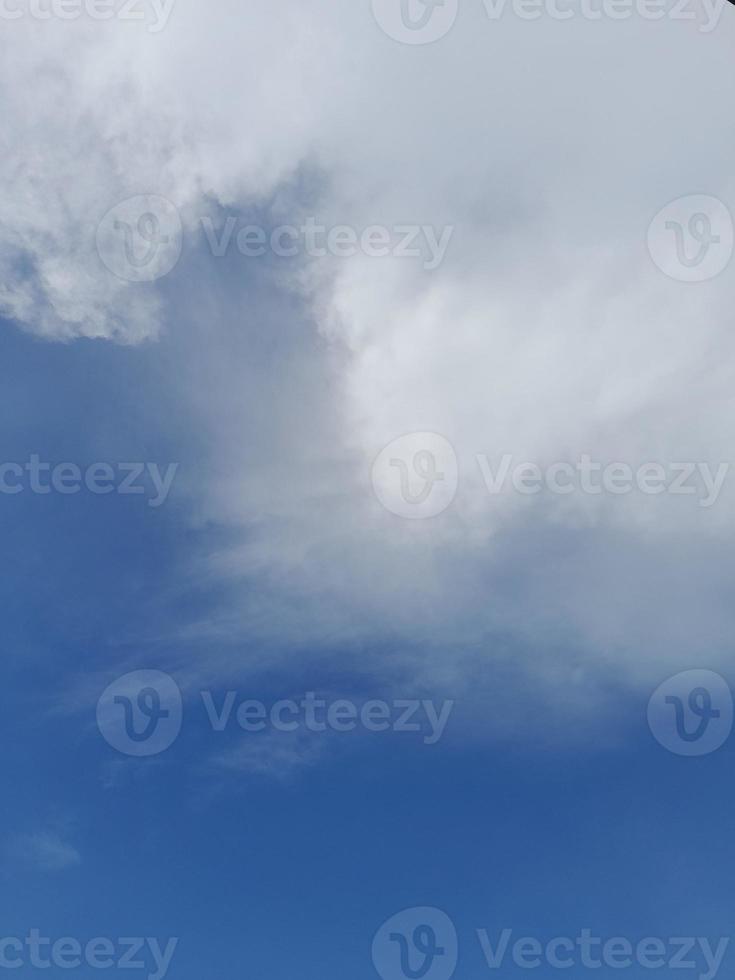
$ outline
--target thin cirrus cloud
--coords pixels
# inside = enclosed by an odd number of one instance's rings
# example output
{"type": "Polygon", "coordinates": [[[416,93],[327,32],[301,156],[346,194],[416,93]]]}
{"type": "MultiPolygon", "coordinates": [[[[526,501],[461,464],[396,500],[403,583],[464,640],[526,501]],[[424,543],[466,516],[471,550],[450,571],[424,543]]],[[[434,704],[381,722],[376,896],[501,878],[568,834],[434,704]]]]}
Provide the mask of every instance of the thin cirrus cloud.
{"type": "Polygon", "coordinates": [[[8,857],[27,868],[44,873],[56,873],[66,871],[81,864],[81,855],[79,851],[53,831],[39,831],[30,833],[19,834],[12,838],[6,846],[6,852],[8,857]]]}

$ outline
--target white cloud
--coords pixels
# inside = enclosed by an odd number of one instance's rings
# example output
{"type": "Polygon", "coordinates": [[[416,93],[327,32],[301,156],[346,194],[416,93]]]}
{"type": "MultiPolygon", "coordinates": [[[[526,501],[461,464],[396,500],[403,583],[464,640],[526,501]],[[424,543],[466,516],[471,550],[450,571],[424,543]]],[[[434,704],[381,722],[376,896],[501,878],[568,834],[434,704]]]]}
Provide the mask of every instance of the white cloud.
{"type": "Polygon", "coordinates": [[[369,465],[382,447],[407,431],[435,430],[449,437],[461,458],[508,452],[545,463],[589,453],[609,460],[727,460],[733,446],[733,272],[701,285],[667,280],[645,252],[648,222],[670,198],[706,191],[735,207],[729,103],[735,20],[726,9],[717,33],[701,34],[695,22],[488,21],[480,3],[464,5],[452,33],[429,48],[406,48],[381,35],[366,4],[180,2],[164,32],[152,35],[134,25],[9,24],[4,32],[0,85],[16,90],[5,108],[0,174],[9,193],[0,213],[1,307],[38,334],[59,339],[97,335],[133,344],[175,330],[179,343],[178,383],[211,450],[205,469],[188,477],[195,519],[227,526],[233,543],[208,563],[207,572],[248,585],[225,618],[233,630],[280,642],[356,644],[387,638],[400,649],[464,647],[481,660],[500,634],[546,650],[552,637],[632,676],[658,671],[660,663],[727,657],[732,616],[718,591],[731,566],[725,543],[732,536],[732,487],[706,515],[687,500],[583,498],[540,505],[510,494],[489,500],[468,473],[453,512],[430,525],[408,528],[384,513],[369,492],[369,465]],[[250,263],[243,277],[205,253],[196,218],[217,205],[270,208],[278,217],[316,213],[323,224],[452,224],[456,229],[445,263],[431,274],[409,259],[349,259],[284,266],[270,279],[250,263]],[[140,193],[165,195],[183,212],[189,276],[136,287],[109,275],[93,252],[96,221],[120,200],[140,193]],[[305,201],[297,178],[316,175],[305,201]]]}

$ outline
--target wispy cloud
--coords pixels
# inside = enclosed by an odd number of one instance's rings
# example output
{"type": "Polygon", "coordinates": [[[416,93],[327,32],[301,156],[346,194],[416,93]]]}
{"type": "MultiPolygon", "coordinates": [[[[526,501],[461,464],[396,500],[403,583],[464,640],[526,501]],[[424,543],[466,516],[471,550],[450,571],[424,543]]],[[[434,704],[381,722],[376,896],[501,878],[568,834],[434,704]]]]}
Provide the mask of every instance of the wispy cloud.
{"type": "Polygon", "coordinates": [[[224,752],[214,757],[211,762],[215,767],[231,773],[267,776],[281,780],[292,778],[300,771],[316,764],[323,756],[327,748],[327,738],[308,733],[265,732],[251,737],[235,748],[224,752]]]}
{"type": "Polygon", "coordinates": [[[81,864],[80,852],[54,832],[46,831],[15,835],[7,842],[6,849],[8,857],[34,870],[46,873],[54,873],[64,871],[81,864]]]}

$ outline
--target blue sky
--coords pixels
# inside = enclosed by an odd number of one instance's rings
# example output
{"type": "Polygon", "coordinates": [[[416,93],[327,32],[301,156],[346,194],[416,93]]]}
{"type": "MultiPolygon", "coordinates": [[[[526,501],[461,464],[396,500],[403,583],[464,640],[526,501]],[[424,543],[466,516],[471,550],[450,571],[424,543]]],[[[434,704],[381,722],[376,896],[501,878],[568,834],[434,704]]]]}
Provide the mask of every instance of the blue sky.
{"type": "Polygon", "coordinates": [[[645,960],[593,968],[578,959],[580,935],[664,945],[664,972],[692,980],[725,978],[732,958],[733,582],[735,536],[733,274],[735,194],[730,92],[735,22],[726,1],[649,9],[650,0],[590,0],[565,15],[555,0],[497,0],[324,2],[320,0],[138,2],[139,20],[116,0],[107,19],[87,0],[71,18],[12,0],[0,7],[0,494],[4,801],[0,809],[0,975],[97,976],[102,966],[34,966],[23,942],[33,931],[83,947],[98,938],[118,968],[126,939],[143,942],[139,977],[429,980],[651,974],[645,960]],[[504,933],[544,951],[535,968],[510,951],[497,970],[486,960],[504,933]],[[574,966],[553,966],[546,944],[572,941],[574,966]],[[323,701],[327,730],[313,730],[305,705],[323,701]],[[690,938],[692,963],[672,961],[675,937],[690,938]],[[41,494],[28,468],[38,464],[55,483],[41,494]]]}
{"type": "MultiPolygon", "coordinates": [[[[446,738],[433,747],[408,734],[333,737],[324,756],[284,773],[222,772],[207,763],[213,748],[255,737],[238,732],[212,733],[195,696],[185,698],[186,723],[177,744],[159,757],[130,761],[104,742],[95,726],[94,697],[64,706],[81,674],[99,678],[97,695],[123,660],[133,668],[168,667],[184,656],[169,640],[194,606],[207,610],[207,590],[193,585],[185,601],[169,591],[178,566],[208,532],[186,533],[177,496],[155,513],[139,498],[43,497],[31,494],[3,500],[5,562],[15,581],[4,586],[7,663],[3,700],[8,795],[2,810],[4,861],[3,935],[24,937],[32,926],[54,937],[179,936],[171,977],[372,976],[371,938],[383,921],[405,908],[435,905],[450,914],[460,936],[459,977],[486,975],[476,929],[544,937],[576,935],[585,926],[605,936],[729,936],[731,748],[702,759],[677,759],[654,741],[645,723],[645,696],[617,698],[614,703],[624,734],[613,748],[603,738],[562,746],[542,736],[531,740],[467,738],[462,718],[468,708],[460,694],[446,738]],[[67,849],[51,869],[40,837],[67,849]]],[[[22,459],[31,445],[50,459],[135,458],[143,447],[161,460],[179,456],[166,397],[147,388],[170,344],[120,351],[101,342],[56,346],[37,341],[5,322],[2,340],[7,458],[22,459]],[[24,396],[19,377],[32,378],[36,399],[24,396]],[[91,401],[103,408],[81,422],[91,401]]],[[[266,701],[308,689],[356,691],[362,686],[351,671],[315,651],[311,663],[262,671],[244,683],[243,691],[266,701]]],[[[508,679],[490,667],[483,713],[501,711],[509,693],[508,679]]]]}

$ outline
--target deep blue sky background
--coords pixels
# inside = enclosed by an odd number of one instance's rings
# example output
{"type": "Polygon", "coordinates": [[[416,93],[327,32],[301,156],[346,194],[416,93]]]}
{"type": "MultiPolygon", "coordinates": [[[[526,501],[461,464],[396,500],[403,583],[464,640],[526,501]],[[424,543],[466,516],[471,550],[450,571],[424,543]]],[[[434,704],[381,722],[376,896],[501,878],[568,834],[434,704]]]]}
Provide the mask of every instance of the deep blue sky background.
{"type": "MultiPolygon", "coordinates": [[[[435,905],[452,917],[460,938],[459,980],[488,975],[475,930],[549,939],[590,930],[603,937],[729,936],[735,926],[732,892],[735,736],[706,758],[677,758],[656,742],[646,726],[648,696],[670,675],[694,667],[722,672],[734,690],[735,478],[710,509],[688,496],[486,493],[476,457],[560,461],[731,462],[735,435],[733,106],[735,7],[724,2],[718,24],[703,25],[706,4],[667,0],[658,20],[637,4],[590,20],[576,3],[568,20],[474,0],[447,0],[457,22],[437,43],[403,44],[380,16],[398,0],[177,1],[164,31],[134,23],[0,18],[0,308],[19,322],[0,321],[0,462],[179,464],[167,505],[152,510],[143,496],[0,495],[3,791],[0,807],[0,936],[180,938],[170,980],[369,980],[372,936],[404,908],[435,905]],[[439,745],[405,734],[258,737],[210,730],[198,697],[200,686],[270,702],[315,691],[337,698],[455,698],[456,708],[439,745]],[[268,227],[314,220],[326,226],[455,229],[439,269],[407,256],[215,256],[202,232],[202,218],[268,227]],[[183,733],[162,756],[136,761],[114,751],[95,724],[98,697],[122,673],[157,668],[172,674],[185,694],[183,733]],[[434,521],[403,521],[380,504],[370,478],[374,460],[404,435],[429,431],[448,439],[461,465],[455,502],[434,521]],[[163,195],[179,213],[184,236],[179,263],[155,283],[131,284],[109,234],[163,195]],[[693,257],[710,216],[719,274],[696,284],[668,216],[690,233],[693,257]]],[[[717,978],[731,980],[735,943],[717,978]]],[[[177,222],[163,236],[178,254],[177,222]]],[[[507,962],[501,980],[526,973],[507,962]]]]}
{"type": "MultiPolygon", "coordinates": [[[[115,677],[118,662],[170,667],[175,628],[209,601],[207,587],[170,588],[190,550],[206,546],[207,528],[192,532],[176,488],[165,508],[151,511],[139,497],[1,497],[0,522],[3,545],[3,682],[0,694],[5,793],[0,810],[0,840],[5,842],[0,934],[25,936],[33,926],[54,937],[180,936],[170,977],[184,980],[312,977],[321,980],[372,977],[371,938],[383,921],[406,906],[435,905],[450,914],[459,931],[461,955],[457,977],[475,980],[487,973],[474,930],[512,928],[515,936],[577,935],[585,926],[604,936],[729,935],[733,927],[732,873],[735,760],[730,744],[705,759],[676,759],[655,743],[645,725],[645,695],[618,703],[624,737],[613,747],[603,741],[561,748],[535,737],[509,744],[461,737],[461,700],[446,740],[430,748],[408,735],[338,737],[339,745],[315,763],[281,779],[208,770],[204,762],[217,737],[235,741],[245,735],[214,736],[202,723],[202,711],[192,711],[181,739],[161,758],[123,763],[95,731],[94,697],[70,713],[63,700],[85,674],[115,677]],[[77,865],[49,874],[13,853],[18,834],[47,830],[60,834],[81,856],[77,865]]],[[[176,340],[129,349],[84,341],[68,345],[44,343],[3,322],[0,331],[0,442],[3,460],[24,461],[32,451],[50,460],[150,459],[193,465],[201,446],[181,439],[183,417],[170,388],[155,384],[176,340]]],[[[308,689],[339,689],[344,675],[326,661],[283,674],[275,669],[248,693],[266,700],[308,689]]],[[[488,713],[505,697],[501,678],[488,713]]],[[[510,964],[502,976],[524,973],[510,964]]]]}

